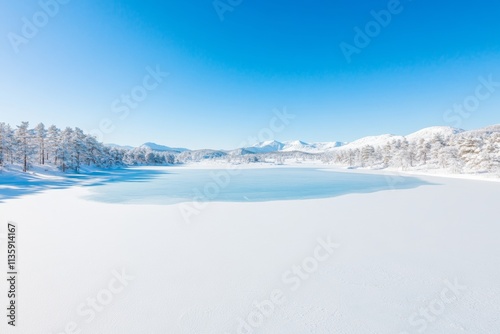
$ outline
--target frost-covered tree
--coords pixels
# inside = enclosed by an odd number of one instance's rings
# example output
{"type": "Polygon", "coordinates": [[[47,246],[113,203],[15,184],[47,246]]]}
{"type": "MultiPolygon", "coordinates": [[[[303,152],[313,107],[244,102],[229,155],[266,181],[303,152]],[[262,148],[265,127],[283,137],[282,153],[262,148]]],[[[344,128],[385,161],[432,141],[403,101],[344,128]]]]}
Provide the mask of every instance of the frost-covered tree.
{"type": "Polygon", "coordinates": [[[23,171],[26,172],[28,169],[35,151],[32,143],[33,139],[32,131],[29,130],[29,122],[22,122],[17,128],[15,132],[14,138],[16,145],[15,150],[15,154],[16,160],[22,164],[23,171]]]}
{"type": "Polygon", "coordinates": [[[73,169],[78,172],[81,167],[82,161],[84,161],[87,154],[86,141],[86,136],[80,128],[75,128],[72,134],[71,142],[71,146],[73,161],[73,169]]]}
{"type": "Polygon", "coordinates": [[[420,165],[426,165],[430,157],[431,145],[431,144],[424,139],[422,139],[424,138],[420,139],[417,146],[416,159],[419,161],[420,165]]]}
{"type": "Polygon", "coordinates": [[[78,172],[82,165],[101,167],[109,167],[123,164],[123,160],[126,150],[115,149],[111,150],[91,136],[86,134],[79,128],[66,128],[62,131],[52,124],[48,129],[41,123],[31,130],[28,122],[22,122],[14,132],[8,124],[0,123],[0,166],[19,164],[25,172],[33,165],[49,165],[58,167],[63,171],[71,171],[78,172]]]}
{"type": "Polygon", "coordinates": [[[373,166],[373,165],[375,161],[375,150],[373,146],[367,145],[362,148],[361,153],[361,165],[364,167],[369,166],[373,166]]]}
{"type": "Polygon", "coordinates": [[[386,168],[390,166],[393,159],[393,145],[390,144],[392,143],[388,143],[383,147],[382,152],[382,158],[383,166],[386,168]]]}
{"type": "Polygon", "coordinates": [[[0,123],[0,166],[4,165],[9,161],[13,164],[13,148],[14,150],[13,139],[14,135],[12,129],[9,125],[4,123],[0,123]]]}
{"type": "Polygon", "coordinates": [[[38,147],[38,152],[39,164],[44,166],[45,162],[45,142],[47,135],[47,131],[44,124],[43,123],[39,123],[34,129],[36,140],[38,147]]]}
{"type": "Polygon", "coordinates": [[[58,165],[59,148],[61,137],[61,131],[55,125],[51,125],[48,129],[47,137],[46,154],[46,161],[49,161],[49,158],[52,159],[54,165],[58,165]]]}
{"type": "Polygon", "coordinates": [[[428,137],[406,138],[396,137],[384,143],[369,143],[362,147],[349,145],[338,147],[325,153],[285,152],[281,151],[257,154],[242,150],[227,151],[207,149],[203,150],[179,152],[171,151],[157,151],[147,147],[128,149],[107,146],[101,143],[93,136],[86,134],[79,128],[66,128],[62,130],[53,125],[47,128],[41,123],[31,130],[27,121],[13,129],[9,124],[0,123],[0,167],[19,165],[25,172],[35,165],[56,167],[63,171],[79,172],[86,166],[105,168],[127,165],[165,165],[203,161],[218,161],[234,164],[262,162],[282,164],[286,161],[307,162],[320,162],[352,167],[379,168],[400,168],[407,170],[443,169],[453,173],[497,173],[500,177],[500,126],[449,135],[436,134],[428,137]]]}
{"type": "Polygon", "coordinates": [[[480,164],[480,157],[479,153],[481,152],[482,145],[482,141],[478,138],[472,137],[468,137],[463,139],[459,142],[458,156],[462,161],[467,171],[468,170],[474,170],[478,168],[480,164]]]}

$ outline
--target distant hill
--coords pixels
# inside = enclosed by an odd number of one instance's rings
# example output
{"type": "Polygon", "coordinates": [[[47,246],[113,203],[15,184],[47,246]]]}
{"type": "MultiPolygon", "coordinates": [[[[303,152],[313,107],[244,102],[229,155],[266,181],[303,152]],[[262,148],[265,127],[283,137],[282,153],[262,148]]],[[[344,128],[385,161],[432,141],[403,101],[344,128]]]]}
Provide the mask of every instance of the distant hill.
{"type": "Polygon", "coordinates": [[[144,148],[159,152],[164,152],[181,153],[189,150],[185,148],[174,148],[150,142],[148,142],[140,146],[140,148],[144,148]]]}

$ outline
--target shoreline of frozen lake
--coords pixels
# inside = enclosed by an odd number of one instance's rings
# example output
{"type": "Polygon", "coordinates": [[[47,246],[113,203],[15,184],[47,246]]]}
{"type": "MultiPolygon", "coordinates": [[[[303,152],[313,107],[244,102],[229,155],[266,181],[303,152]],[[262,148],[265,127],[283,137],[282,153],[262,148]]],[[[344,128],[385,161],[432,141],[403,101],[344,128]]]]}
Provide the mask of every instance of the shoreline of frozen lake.
{"type": "MultiPolygon", "coordinates": [[[[298,168],[220,169],[197,169],[173,167],[162,167],[151,170],[158,171],[154,178],[147,179],[142,182],[111,182],[91,188],[92,194],[85,199],[109,203],[140,204],[152,204],[163,205],[187,202],[261,202],[287,200],[294,200],[317,199],[335,197],[355,193],[368,193],[380,191],[400,189],[408,189],[432,184],[413,177],[394,176],[371,174],[353,173],[313,168],[298,168]]],[[[147,173],[152,169],[132,168],[137,171],[142,170],[147,173]]]]}
{"type": "MultiPolygon", "coordinates": [[[[427,176],[419,177],[422,181],[440,185],[345,195],[331,198],[264,202],[213,202],[208,205],[187,224],[181,215],[180,204],[158,205],[104,203],[86,200],[93,188],[70,185],[56,189],[44,188],[37,192],[23,194],[0,202],[1,232],[5,233],[6,221],[15,221],[19,227],[19,321],[16,330],[8,328],[5,321],[0,324],[2,332],[60,334],[74,327],[82,333],[134,334],[139,333],[232,334],[258,310],[254,303],[269,300],[277,289],[283,293],[282,302],[256,327],[251,327],[252,333],[315,333],[319,334],[410,333],[492,333],[500,328],[500,289],[497,283],[500,279],[500,226],[497,207],[500,190],[499,183],[427,176]],[[317,247],[329,238],[340,246],[328,256],[317,247]],[[120,285],[116,278],[123,273],[131,279],[120,285]],[[311,268],[317,255],[324,259],[311,268]],[[292,289],[298,280],[300,287],[292,289]]],[[[7,291],[6,282],[1,280],[0,291],[7,291]]],[[[6,295],[1,293],[0,304],[6,305],[6,295]]],[[[108,178],[95,183],[114,182],[108,178]]],[[[135,175],[137,183],[142,181],[141,175],[135,175]]],[[[395,183],[401,175],[395,173],[395,183]]]]}

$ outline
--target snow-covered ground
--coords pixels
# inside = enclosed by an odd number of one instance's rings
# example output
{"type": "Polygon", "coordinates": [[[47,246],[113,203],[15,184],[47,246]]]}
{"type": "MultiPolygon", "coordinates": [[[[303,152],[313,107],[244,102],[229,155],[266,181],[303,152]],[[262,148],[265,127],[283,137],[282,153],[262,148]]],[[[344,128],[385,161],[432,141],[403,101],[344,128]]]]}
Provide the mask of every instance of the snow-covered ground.
{"type": "MultiPolygon", "coordinates": [[[[1,333],[52,334],[68,333],[109,334],[164,333],[209,334],[260,333],[279,334],[284,333],[349,334],[382,333],[386,334],[419,333],[454,334],[459,333],[497,333],[500,329],[500,257],[498,201],[500,190],[499,182],[418,176],[434,185],[405,190],[392,190],[366,194],[353,194],[328,199],[255,203],[212,203],[201,209],[188,224],[182,217],[179,206],[107,204],[85,200],[90,188],[75,187],[72,181],[54,189],[47,187],[33,193],[25,192],[0,202],[1,232],[5,233],[6,221],[15,221],[19,227],[19,316],[17,329],[7,328],[5,315],[0,325],[1,333]]],[[[0,305],[7,305],[5,280],[0,281],[0,305]]],[[[5,240],[2,240],[0,255],[5,259],[5,240]]],[[[399,175],[394,173],[392,178],[396,183],[399,175]]]]}

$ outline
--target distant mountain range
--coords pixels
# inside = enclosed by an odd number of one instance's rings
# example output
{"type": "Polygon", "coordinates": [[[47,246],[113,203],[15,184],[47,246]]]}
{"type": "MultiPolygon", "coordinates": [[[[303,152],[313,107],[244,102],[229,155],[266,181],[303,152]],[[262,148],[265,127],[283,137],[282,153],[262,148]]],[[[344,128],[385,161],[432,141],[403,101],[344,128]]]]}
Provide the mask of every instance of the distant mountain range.
{"type": "Polygon", "coordinates": [[[289,141],[285,142],[271,141],[262,142],[250,147],[241,148],[248,152],[257,154],[261,153],[282,152],[290,152],[297,151],[295,152],[316,153],[323,153],[346,144],[341,142],[308,143],[299,140],[295,141],[289,141]]]}
{"type": "Polygon", "coordinates": [[[122,146],[111,144],[106,147],[91,135],[87,135],[80,129],[67,127],[63,130],[52,126],[46,131],[42,123],[30,130],[28,122],[24,122],[15,129],[9,125],[0,122],[0,170],[13,167],[21,168],[25,173],[33,167],[55,167],[63,172],[70,171],[78,172],[83,168],[91,167],[106,168],[125,166],[167,166],[203,162],[214,162],[232,164],[268,163],[278,165],[308,162],[332,164],[349,168],[372,168],[377,169],[394,168],[404,170],[437,170],[453,174],[469,173],[474,174],[489,174],[500,177],[500,124],[469,131],[450,127],[430,127],[405,136],[387,134],[383,135],[365,137],[349,143],[337,142],[308,143],[303,141],[268,141],[232,150],[214,150],[208,149],[192,150],[167,146],[149,142],[138,147],[122,146]]]}
{"type": "Polygon", "coordinates": [[[174,148],[150,142],[147,142],[138,147],[129,146],[125,145],[109,144],[104,144],[107,146],[113,148],[123,149],[128,150],[132,150],[138,148],[142,148],[157,152],[162,152],[181,153],[189,150],[185,148],[174,148]]]}
{"type": "Polygon", "coordinates": [[[181,153],[189,150],[185,148],[174,148],[162,145],[160,145],[153,143],[149,142],[142,145],[141,144],[141,148],[148,148],[152,150],[153,151],[166,152],[181,153]]]}
{"type": "Polygon", "coordinates": [[[428,127],[413,133],[406,136],[402,136],[387,134],[376,136],[370,136],[359,139],[346,145],[346,148],[354,149],[363,147],[369,145],[374,147],[378,147],[386,145],[386,144],[395,140],[403,140],[405,139],[411,142],[417,142],[421,139],[431,139],[436,136],[441,136],[444,140],[454,135],[465,132],[465,130],[451,127],[443,126],[436,126],[434,127],[428,127]]]}
{"type": "MultiPolygon", "coordinates": [[[[438,135],[444,139],[457,134],[464,133],[471,133],[496,132],[500,132],[500,125],[494,125],[483,129],[468,131],[456,128],[444,126],[438,126],[426,128],[406,136],[387,134],[376,136],[368,136],[349,143],[337,141],[331,142],[308,143],[301,140],[280,142],[275,140],[262,142],[249,147],[244,147],[233,150],[193,150],[196,151],[202,151],[223,152],[234,155],[256,154],[260,154],[280,152],[298,152],[314,154],[318,154],[335,151],[340,148],[345,149],[358,149],[368,145],[375,147],[379,147],[396,140],[407,140],[413,142],[417,142],[421,139],[430,139],[438,135]]],[[[169,152],[173,153],[194,152],[186,148],[176,148],[149,142],[138,147],[157,152],[169,152]]],[[[127,146],[121,146],[113,144],[107,146],[126,149],[132,149],[135,147],[127,146]]]]}

